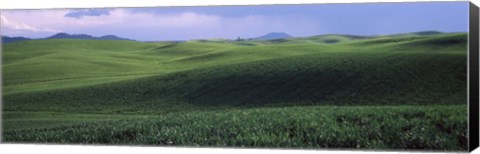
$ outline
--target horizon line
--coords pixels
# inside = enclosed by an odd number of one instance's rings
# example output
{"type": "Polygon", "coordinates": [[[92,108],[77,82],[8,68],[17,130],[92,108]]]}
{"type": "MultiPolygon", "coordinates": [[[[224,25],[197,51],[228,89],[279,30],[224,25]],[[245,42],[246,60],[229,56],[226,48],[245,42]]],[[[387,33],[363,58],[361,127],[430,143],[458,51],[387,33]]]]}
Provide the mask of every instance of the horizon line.
{"type": "MultiPolygon", "coordinates": [[[[217,37],[205,38],[193,38],[187,39],[181,40],[183,39],[171,40],[143,40],[145,41],[120,36],[115,34],[97,35],[93,35],[85,33],[75,33],[59,32],[45,37],[41,37],[33,38],[35,37],[16,36],[12,36],[4,35],[0,34],[1,37],[8,37],[12,38],[19,37],[23,38],[36,40],[39,39],[48,39],[53,36],[60,34],[77,35],[88,35],[88,36],[100,38],[106,36],[115,36],[124,39],[140,42],[150,42],[171,41],[180,41],[201,40],[219,39],[230,40],[234,40],[237,38],[221,38],[217,37]]],[[[431,30],[427,30],[423,31],[416,31],[401,33],[378,34],[366,35],[349,34],[345,33],[333,33],[315,34],[303,36],[294,36],[284,32],[269,32],[259,36],[255,37],[246,37],[242,39],[252,39],[264,36],[268,34],[275,33],[281,33],[289,35],[292,38],[301,38],[317,36],[332,35],[346,35],[351,36],[372,37],[383,36],[394,35],[407,34],[411,33],[432,32],[436,32],[445,34],[454,33],[469,33],[469,31],[444,32],[443,31],[431,30]]],[[[237,36],[241,39],[243,37],[237,36]]]]}

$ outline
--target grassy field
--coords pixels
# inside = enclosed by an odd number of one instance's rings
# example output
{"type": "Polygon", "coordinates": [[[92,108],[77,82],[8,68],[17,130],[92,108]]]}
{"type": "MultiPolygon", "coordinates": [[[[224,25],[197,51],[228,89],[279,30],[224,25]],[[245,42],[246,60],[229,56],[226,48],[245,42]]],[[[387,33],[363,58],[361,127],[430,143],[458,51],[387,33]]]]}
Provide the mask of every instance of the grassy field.
{"type": "Polygon", "coordinates": [[[371,37],[340,35],[328,35],[261,41],[198,40],[183,42],[167,42],[149,43],[129,41],[82,40],[38,40],[10,43],[3,46],[3,113],[3,142],[58,143],[143,144],[193,146],[276,147],[307,148],[423,149],[438,150],[467,150],[467,110],[466,101],[467,35],[463,33],[428,35],[412,34],[371,37]]]}

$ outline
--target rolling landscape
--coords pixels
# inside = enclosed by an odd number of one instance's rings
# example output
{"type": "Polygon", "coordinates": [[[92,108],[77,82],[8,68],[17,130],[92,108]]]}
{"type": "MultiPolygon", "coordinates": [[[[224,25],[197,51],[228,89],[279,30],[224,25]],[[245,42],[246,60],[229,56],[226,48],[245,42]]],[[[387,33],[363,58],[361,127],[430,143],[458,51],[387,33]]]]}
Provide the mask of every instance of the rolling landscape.
{"type": "Polygon", "coordinates": [[[178,41],[143,42],[120,38],[115,36],[78,38],[64,37],[10,41],[2,45],[3,100],[2,105],[2,142],[14,143],[99,144],[134,145],[241,147],[284,148],[323,148],[398,149],[424,149],[438,151],[463,151],[467,149],[467,33],[445,33],[433,31],[374,36],[364,36],[333,34],[297,37],[278,32],[251,39],[209,39],[178,41]]]}

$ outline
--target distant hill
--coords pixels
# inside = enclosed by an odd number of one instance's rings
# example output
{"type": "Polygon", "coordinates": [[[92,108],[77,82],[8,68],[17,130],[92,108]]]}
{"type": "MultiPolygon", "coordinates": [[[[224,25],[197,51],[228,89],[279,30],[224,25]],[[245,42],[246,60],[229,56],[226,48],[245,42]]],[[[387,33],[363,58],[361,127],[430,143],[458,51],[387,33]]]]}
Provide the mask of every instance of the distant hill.
{"type": "Polygon", "coordinates": [[[350,35],[336,34],[324,34],[322,35],[311,36],[299,38],[303,40],[308,40],[313,41],[319,43],[329,43],[327,44],[335,43],[348,42],[348,41],[364,39],[369,39],[373,37],[367,36],[350,35]]]}
{"type": "Polygon", "coordinates": [[[129,39],[123,38],[113,35],[107,35],[99,37],[99,39],[104,40],[131,40],[129,39]]]}
{"type": "Polygon", "coordinates": [[[90,35],[84,34],[71,34],[63,33],[59,33],[52,36],[45,38],[48,39],[84,39],[101,40],[132,40],[130,39],[123,38],[113,35],[107,35],[99,37],[95,37],[90,35]]]}
{"type": "Polygon", "coordinates": [[[268,40],[279,39],[292,38],[292,36],[288,34],[280,32],[271,32],[273,33],[269,33],[259,37],[253,38],[253,40],[268,40]]]}
{"type": "Polygon", "coordinates": [[[30,38],[20,37],[13,37],[3,36],[1,37],[2,43],[9,43],[21,41],[31,40],[30,38]]]}
{"type": "MultiPolygon", "coordinates": [[[[107,35],[99,37],[97,37],[85,34],[72,34],[62,33],[58,33],[49,37],[43,38],[37,38],[40,39],[75,39],[94,40],[128,40],[135,41],[135,40],[124,38],[119,37],[114,35],[107,35]]],[[[16,37],[2,36],[2,42],[5,43],[9,43],[22,41],[31,40],[37,40],[37,39],[22,37],[16,37]]]]}
{"type": "Polygon", "coordinates": [[[386,35],[384,36],[393,37],[411,37],[426,36],[430,36],[435,35],[444,34],[443,32],[435,31],[420,31],[420,32],[404,33],[396,34],[386,35]]]}
{"type": "Polygon", "coordinates": [[[95,37],[89,35],[83,34],[72,34],[62,33],[58,33],[54,35],[46,38],[47,39],[95,39],[95,37]]]}
{"type": "Polygon", "coordinates": [[[423,35],[421,36],[429,35],[433,35],[444,34],[442,32],[436,31],[423,31],[419,32],[415,32],[412,34],[423,35]]]}

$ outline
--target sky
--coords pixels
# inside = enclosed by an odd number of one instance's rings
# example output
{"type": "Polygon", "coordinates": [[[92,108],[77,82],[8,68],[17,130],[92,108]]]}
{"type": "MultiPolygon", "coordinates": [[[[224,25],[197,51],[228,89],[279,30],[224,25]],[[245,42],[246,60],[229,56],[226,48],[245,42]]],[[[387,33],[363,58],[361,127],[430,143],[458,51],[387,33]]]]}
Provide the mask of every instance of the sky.
{"type": "Polygon", "coordinates": [[[6,36],[20,36],[32,38],[38,38],[47,37],[62,32],[73,34],[87,34],[95,36],[111,35],[143,41],[181,40],[223,38],[228,39],[257,37],[272,32],[283,32],[296,37],[330,34],[373,35],[383,35],[432,30],[444,32],[468,32],[468,2],[416,2],[412,3],[368,3],[346,4],[317,4],[234,6],[214,6],[123,8],[70,9],[18,10],[0,10],[0,34],[6,36]]]}

